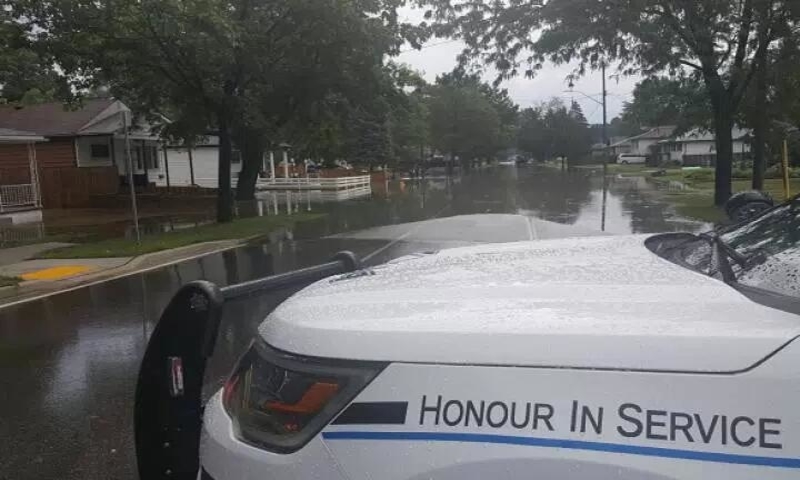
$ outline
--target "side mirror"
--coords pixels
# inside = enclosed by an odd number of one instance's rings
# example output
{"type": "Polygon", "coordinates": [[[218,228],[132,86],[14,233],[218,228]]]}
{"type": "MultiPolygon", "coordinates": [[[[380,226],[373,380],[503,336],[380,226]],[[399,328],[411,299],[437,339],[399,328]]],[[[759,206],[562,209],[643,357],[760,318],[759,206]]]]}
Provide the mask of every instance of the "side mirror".
{"type": "Polygon", "coordinates": [[[774,200],[768,194],[758,191],[747,191],[735,194],[729,199],[725,205],[725,210],[727,215],[730,220],[737,224],[754,218],[760,215],[767,210],[771,209],[775,204],[774,200]]]}

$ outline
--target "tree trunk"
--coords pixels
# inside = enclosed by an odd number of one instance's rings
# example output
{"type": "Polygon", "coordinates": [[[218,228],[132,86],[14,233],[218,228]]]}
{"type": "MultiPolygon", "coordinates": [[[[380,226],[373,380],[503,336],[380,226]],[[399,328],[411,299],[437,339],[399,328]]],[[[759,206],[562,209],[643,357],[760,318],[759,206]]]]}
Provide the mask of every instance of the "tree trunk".
{"type": "Polygon", "coordinates": [[[715,115],[715,129],[717,158],[716,163],[714,203],[718,206],[723,206],[732,195],[732,161],[733,153],[732,136],[733,120],[732,116],[723,112],[715,115]]]}
{"type": "Polygon", "coordinates": [[[219,145],[218,178],[217,215],[217,222],[222,223],[232,222],[233,218],[231,178],[232,141],[231,136],[229,119],[223,113],[219,117],[219,145]]]}
{"type": "Polygon", "coordinates": [[[753,121],[753,150],[754,156],[752,178],[752,188],[756,190],[762,190],[764,187],[764,174],[766,167],[766,147],[768,124],[766,105],[767,99],[767,74],[765,65],[760,65],[757,74],[756,82],[755,101],[756,109],[753,121]]]}
{"type": "Polygon", "coordinates": [[[714,125],[716,144],[716,162],[714,204],[722,207],[732,195],[732,167],[733,151],[732,130],[734,121],[730,98],[720,79],[716,80],[709,86],[712,98],[712,106],[714,117],[714,125]]]}
{"type": "Polygon", "coordinates": [[[258,135],[250,131],[245,130],[239,143],[240,150],[242,154],[242,169],[239,174],[237,186],[236,197],[237,201],[249,201],[255,199],[255,188],[259,173],[262,166],[265,147],[258,135]]]}

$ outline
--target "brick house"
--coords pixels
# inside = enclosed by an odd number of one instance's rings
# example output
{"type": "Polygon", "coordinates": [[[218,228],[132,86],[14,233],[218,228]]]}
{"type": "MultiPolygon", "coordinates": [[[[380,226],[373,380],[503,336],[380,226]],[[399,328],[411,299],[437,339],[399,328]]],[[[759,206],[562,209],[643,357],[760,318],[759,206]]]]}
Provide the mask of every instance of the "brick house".
{"type": "MultiPolygon", "coordinates": [[[[86,99],[78,108],[70,109],[59,103],[51,103],[21,107],[9,106],[0,108],[0,128],[31,132],[47,140],[36,145],[36,160],[40,183],[41,199],[44,208],[63,208],[88,206],[92,195],[114,194],[118,192],[122,181],[127,176],[125,138],[125,116],[129,114],[129,109],[121,102],[112,98],[86,99]]],[[[158,139],[145,133],[131,134],[131,151],[134,176],[147,178],[147,170],[159,168],[158,139]]],[[[17,144],[0,144],[0,186],[15,183],[24,173],[17,159],[26,152],[26,146],[17,144]]]]}

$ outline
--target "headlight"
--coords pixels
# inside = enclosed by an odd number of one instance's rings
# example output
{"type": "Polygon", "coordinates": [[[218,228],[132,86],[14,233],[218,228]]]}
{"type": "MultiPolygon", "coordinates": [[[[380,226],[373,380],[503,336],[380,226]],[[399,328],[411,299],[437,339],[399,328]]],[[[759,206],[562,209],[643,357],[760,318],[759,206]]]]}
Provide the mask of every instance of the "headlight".
{"type": "Polygon", "coordinates": [[[323,428],[384,368],[386,364],[319,360],[299,357],[275,350],[258,339],[241,359],[223,389],[223,405],[233,421],[235,433],[239,440],[278,453],[291,453],[301,448],[323,428]]]}

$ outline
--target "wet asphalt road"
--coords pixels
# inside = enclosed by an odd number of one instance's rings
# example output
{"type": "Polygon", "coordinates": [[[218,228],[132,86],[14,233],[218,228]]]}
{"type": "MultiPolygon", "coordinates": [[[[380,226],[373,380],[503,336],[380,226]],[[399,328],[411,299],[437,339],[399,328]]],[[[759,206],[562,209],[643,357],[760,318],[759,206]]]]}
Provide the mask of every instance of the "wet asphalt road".
{"type": "MultiPolygon", "coordinates": [[[[506,168],[462,178],[458,181],[401,182],[390,185],[390,196],[331,204],[312,204],[299,198],[295,206],[330,213],[325,221],[280,235],[266,243],[250,246],[22,304],[0,310],[0,479],[136,479],[132,426],[132,401],[138,367],[148,339],[163,308],[181,284],[201,278],[225,285],[326,261],[337,251],[350,250],[376,264],[404,254],[477,242],[522,240],[565,235],[568,230],[578,233],[606,232],[619,234],[701,229],[705,226],[673,216],[667,206],[653,199],[646,185],[622,179],[611,180],[603,209],[603,181],[596,176],[506,168]],[[386,227],[429,219],[483,213],[524,215],[447,220],[386,227]],[[525,217],[534,217],[567,225],[535,224],[533,230],[525,217]]],[[[282,292],[226,305],[216,353],[208,372],[208,392],[214,391],[267,313],[293,292],[282,292]]]]}

